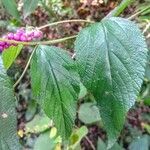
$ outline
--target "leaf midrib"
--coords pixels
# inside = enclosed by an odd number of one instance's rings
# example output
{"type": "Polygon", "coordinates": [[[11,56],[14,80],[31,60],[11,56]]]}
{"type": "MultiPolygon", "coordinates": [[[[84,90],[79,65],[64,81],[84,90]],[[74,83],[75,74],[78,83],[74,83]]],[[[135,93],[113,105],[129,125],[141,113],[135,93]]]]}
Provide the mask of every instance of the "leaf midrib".
{"type": "MultiPolygon", "coordinates": [[[[60,99],[61,109],[63,117],[63,123],[65,127],[66,130],[66,126],[64,118],[65,117],[64,114],[63,104],[62,101],[63,101],[62,96],[60,90],[60,88],[58,84],[57,78],[53,69],[52,65],[50,61],[47,61],[50,66],[52,74],[54,78],[55,84],[56,82],[56,87],[57,87],[60,98],[59,101],[60,99]]],[[[45,50],[45,55],[47,52],[45,50]]],[[[66,132],[65,135],[66,137],[66,132]]],[[[47,54],[47,55],[48,55],[49,54],[47,54]]]]}

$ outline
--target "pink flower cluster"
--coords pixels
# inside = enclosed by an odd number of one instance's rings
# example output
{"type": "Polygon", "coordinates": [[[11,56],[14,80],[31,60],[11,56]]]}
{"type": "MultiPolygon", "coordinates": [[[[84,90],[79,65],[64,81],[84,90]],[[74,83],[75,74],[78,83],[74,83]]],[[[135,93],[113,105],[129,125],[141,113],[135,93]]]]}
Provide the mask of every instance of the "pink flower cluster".
{"type": "MultiPolygon", "coordinates": [[[[32,27],[28,28],[21,28],[16,31],[16,33],[11,33],[13,32],[6,34],[8,35],[4,35],[3,38],[9,40],[13,40],[17,41],[28,42],[40,39],[44,36],[43,35],[41,31],[35,28],[31,28],[32,27]]],[[[2,41],[0,41],[0,52],[4,51],[3,50],[8,48],[13,45],[16,46],[16,44],[6,42],[2,41]]]]}

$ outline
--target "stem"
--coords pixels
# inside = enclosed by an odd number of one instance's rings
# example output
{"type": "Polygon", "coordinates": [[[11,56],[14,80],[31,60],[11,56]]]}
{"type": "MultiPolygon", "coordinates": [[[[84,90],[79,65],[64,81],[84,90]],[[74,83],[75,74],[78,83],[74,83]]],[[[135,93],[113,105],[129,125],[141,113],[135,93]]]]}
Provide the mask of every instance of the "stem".
{"type": "Polygon", "coordinates": [[[135,17],[149,9],[150,9],[150,6],[147,7],[139,11],[128,18],[129,19],[131,20],[135,18],[135,17]]]}
{"type": "Polygon", "coordinates": [[[16,82],[13,86],[14,89],[16,86],[17,86],[24,76],[29,66],[34,53],[36,50],[38,46],[39,45],[36,45],[31,54],[25,68],[22,73],[18,80],[16,82]]]}
{"type": "Polygon", "coordinates": [[[45,25],[37,28],[39,29],[39,30],[44,28],[56,25],[65,23],[78,22],[92,23],[95,23],[92,21],[80,19],[74,19],[72,20],[65,20],[51,23],[45,25]]]}
{"type": "Polygon", "coordinates": [[[89,136],[85,136],[85,138],[88,142],[89,143],[91,148],[93,149],[91,150],[96,150],[95,147],[92,142],[88,137],[89,136]]]}
{"type": "Polygon", "coordinates": [[[5,42],[17,44],[30,45],[37,45],[42,44],[40,45],[54,44],[66,41],[67,40],[76,38],[77,35],[73,35],[73,36],[66,37],[58,39],[46,41],[31,42],[23,42],[19,41],[11,40],[0,38],[0,41],[4,41],[5,42]]]}
{"type": "Polygon", "coordinates": [[[111,17],[115,16],[113,17],[115,17],[120,15],[125,9],[127,7],[133,2],[135,1],[133,0],[121,0],[123,1],[119,4],[121,5],[119,5],[106,16],[106,18],[111,17]]]}

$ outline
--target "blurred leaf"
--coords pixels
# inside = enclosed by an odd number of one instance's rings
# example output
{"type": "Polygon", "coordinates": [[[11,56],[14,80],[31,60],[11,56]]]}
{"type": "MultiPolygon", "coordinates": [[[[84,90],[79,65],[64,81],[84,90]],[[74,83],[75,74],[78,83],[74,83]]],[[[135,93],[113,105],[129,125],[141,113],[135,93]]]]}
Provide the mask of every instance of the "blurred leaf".
{"type": "Polygon", "coordinates": [[[54,138],[57,134],[57,128],[53,127],[54,128],[51,128],[50,134],[50,138],[54,138]]]}
{"type": "Polygon", "coordinates": [[[108,150],[123,150],[125,149],[116,142],[113,146],[113,147],[108,150]]]}
{"type": "Polygon", "coordinates": [[[105,4],[107,4],[109,0],[103,0],[105,4]]]}
{"type": "Polygon", "coordinates": [[[145,78],[149,80],[150,82],[150,49],[148,52],[148,57],[146,67],[145,74],[145,78]]]}
{"type": "Polygon", "coordinates": [[[34,116],[36,112],[37,108],[37,104],[34,100],[30,100],[28,104],[28,105],[25,115],[26,121],[27,121],[31,120],[34,116]]]}
{"type": "MultiPolygon", "coordinates": [[[[97,150],[108,150],[107,148],[107,146],[99,137],[97,145],[97,150]]],[[[117,142],[111,147],[113,148],[108,149],[111,150],[123,150],[125,149],[121,147],[123,146],[120,146],[117,142]]]]}
{"type": "Polygon", "coordinates": [[[55,146],[55,142],[53,138],[52,140],[49,135],[50,135],[50,133],[48,130],[47,132],[40,134],[40,135],[37,139],[35,143],[34,148],[33,150],[54,150],[55,146]]]}
{"type": "Polygon", "coordinates": [[[79,118],[83,123],[87,124],[91,124],[97,122],[101,120],[99,110],[97,106],[93,103],[85,103],[81,105],[78,112],[79,118]]]}
{"type": "Polygon", "coordinates": [[[70,140],[69,149],[73,150],[77,149],[76,148],[80,143],[80,142],[85,135],[86,137],[86,135],[88,132],[88,130],[86,126],[83,126],[78,129],[74,130],[70,138],[70,140]]]}
{"type": "Polygon", "coordinates": [[[26,0],[22,1],[24,2],[23,8],[23,12],[24,18],[25,18],[31,14],[33,11],[34,13],[34,11],[38,5],[39,0],[26,0]]]}
{"type": "Polygon", "coordinates": [[[129,150],[149,150],[150,146],[150,136],[146,135],[142,135],[144,136],[138,138],[134,140],[133,141],[129,146],[129,150]]]}
{"type": "Polygon", "coordinates": [[[40,105],[42,107],[46,114],[48,116],[53,120],[56,127],[58,131],[58,134],[64,139],[65,139],[69,138],[73,127],[76,114],[77,101],[80,90],[79,84],[80,84],[76,66],[75,62],[70,57],[67,52],[66,52],[60,48],[52,46],[46,46],[42,45],[44,46],[39,46],[34,54],[31,64],[31,79],[33,95],[35,96],[35,98],[40,105]]]}
{"type": "Polygon", "coordinates": [[[148,106],[150,106],[150,95],[149,98],[145,98],[144,100],[144,104],[148,106]]]}
{"type": "Polygon", "coordinates": [[[52,120],[51,120],[45,115],[44,114],[40,115],[39,114],[35,116],[33,120],[28,123],[26,123],[26,133],[39,133],[43,132],[48,129],[52,126],[52,120]]]}
{"type": "Polygon", "coordinates": [[[81,82],[80,84],[80,88],[79,99],[81,99],[87,94],[87,90],[83,84],[81,82]]]}
{"type": "Polygon", "coordinates": [[[3,62],[6,69],[10,69],[9,68],[15,60],[20,53],[20,52],[23,47],[23,45],[20,45],[16,46],[11,46],[7,49],[3,51],[2,56],[3,62]]]}
{"type": "Polygon", "coordinates": [[[3,66],[1,56],[0,59],[0,150],[20,150],[21,148],[17,135],[17,117],[15,109],[15,99],[13,91],[13,88],[9,78],[8,77],[5,70],[3,66]]]}
{"type": "Polygon", "coordinates": [[[145,123],[142,123],[142,127],[147,130],[147,131],[150,135],[150,125],[145,123]]]}
{"type": "Polygon", "coordinates": [[[9,12],[8,13],[18,20],[20,20],[20,16],[18,11],[17,8],[17,4],[15,0],[1,0],[3,5],[4,5],[5,9],[9,12]]]}
{"type": "MultiPolygon", "coordinates": [[[[109,149],[107,149],[107,146],[104,142],[104,141],[99,138],[98,139],[97,146],[97,150],[107,150],[109,149]]],[[[123,150],[125,149],[122,147],[116,142],[109,150],[123,150]]]]}
{"type": "Polygon", "coordinates": [[[97,150],[107,150],[107,145],[100,139],[102,138],[98,138],[97,146],[97,150]]]}

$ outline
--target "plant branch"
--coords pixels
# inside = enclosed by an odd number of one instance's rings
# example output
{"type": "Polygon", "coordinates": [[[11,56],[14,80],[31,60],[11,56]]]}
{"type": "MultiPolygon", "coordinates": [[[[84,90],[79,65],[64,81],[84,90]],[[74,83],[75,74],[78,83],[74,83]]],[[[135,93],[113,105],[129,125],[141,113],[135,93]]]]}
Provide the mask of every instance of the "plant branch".
{"type": "Polygon", "coordinates": [[[47,27],[54,26],[60,24],[66,23],[77,22],[91,23],[95,23],[92,21],[80,19],[74,19],[72,20],[64,20],[56,22],[50,23],[40,27],[38,27],[39,30],[47,27]]]}
{"type": "Polygon", "coordinates": [[[123,1],[119,4],[121,5],[119,5],[106,16],[106,18],[111,17],[115,16],[113,17],[118,16],[130,5],[130,4],[134,2],[134,0],[121,0],[123,1]]]}
{"type": "Polygon", "coordinates": [[[21,75],[14,85],[13,84],[13,88],[15,88],[17,86],[24,76],[29,66],[34,53],[36,50],[38,46],[39,45],[36,45],[31,54],[26,65],[26,66],[21,75]]]}
{"type": "Polygon", "coordinates": [[[137,16],[149,9],[150,9],[150,6],[147,7],[139,11],[128,18],[128,19],[132,20],[133,19],[137,16]]]}
{"type": "Polygon", "coordinates": [[[67,40],[76,38],[77,35],[73,35],[73,36],[66,37],[58,39],[46,41],[31,42],[23,42],[19,41],[11,40],[0,38],[0,41],[4,41],[5,42],[17,44],[30,45],[39,45],[40,44],[45,45],[50,44],[54,44],[66,41],[67,40]]]}
{"type": "Polygon", "coordinates": [[[85,136],[85,138],[88,142],[89,143],[91,148],[93,149],[91,150],[96,150],[95,147],[92,142],[88,137],[89,136],[85,136]]]}

